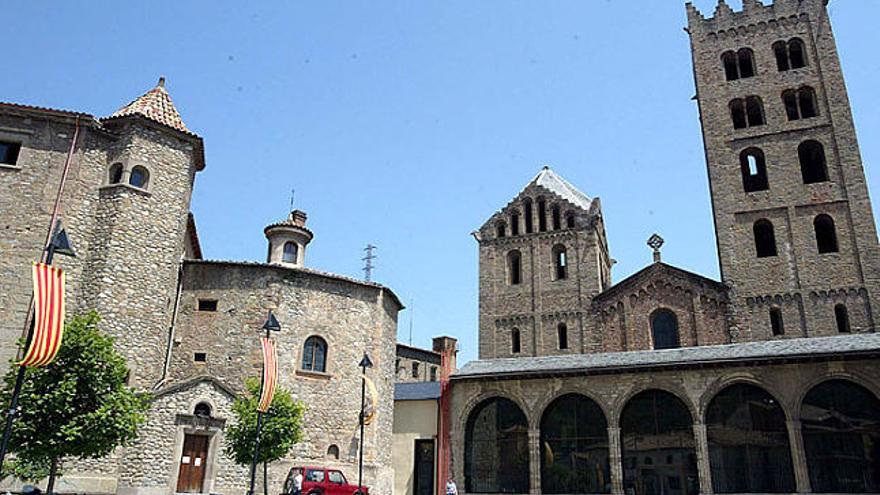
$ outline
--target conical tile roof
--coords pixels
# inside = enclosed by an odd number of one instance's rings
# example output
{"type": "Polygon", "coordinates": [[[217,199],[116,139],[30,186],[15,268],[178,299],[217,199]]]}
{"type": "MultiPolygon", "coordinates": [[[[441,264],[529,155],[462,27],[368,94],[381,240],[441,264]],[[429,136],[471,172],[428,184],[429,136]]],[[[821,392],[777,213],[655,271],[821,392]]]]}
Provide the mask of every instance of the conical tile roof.
{"type": "Polygon", "coordinates": [[[161,77],[156,87],[131,102],[114,113],[108,118],[117,118],[132,115],[139,115],[177,130],[190,133],[174,105],[170,96],[164,86],[165,81],[164,77],[161,77]]]}

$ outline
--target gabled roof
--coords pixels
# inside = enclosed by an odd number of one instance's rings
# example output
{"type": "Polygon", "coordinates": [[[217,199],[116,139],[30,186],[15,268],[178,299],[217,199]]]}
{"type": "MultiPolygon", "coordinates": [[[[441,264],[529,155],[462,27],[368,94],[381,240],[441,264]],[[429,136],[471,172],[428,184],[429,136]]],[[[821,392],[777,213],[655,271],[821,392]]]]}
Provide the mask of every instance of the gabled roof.
{"type": "Polygon", "coordinates": [[[166,80],[161,76],[156,87],[137,98],[111,115],[108,119],[118,118],[133,115],[138,115],[185,133],[191,134],[174,105],[170,96],[164,86],[166,80]]]}
{"type": "Polygon", "coordinates": [[[642,283],[656,273],[664,273],[677,276],[694,281],[694,282],[711,288],[719,292],[726,292],[728,288],[726,284],[692,272],[658,261],[651,264],[608,288],[604,291],[595,296],[593,300],[597,302],[610,297],[616,297],[621,291],[625,291],[642,283]]]}
{"type": "Polygon", "coordinates": [[[591,203],[590,198],[560,176],[551,170],[548,166],[544,166],[540,172],[528,183],[524,190],[533,184],[540,186],[581,208],[585,210],[589,210],[591,203]]]}

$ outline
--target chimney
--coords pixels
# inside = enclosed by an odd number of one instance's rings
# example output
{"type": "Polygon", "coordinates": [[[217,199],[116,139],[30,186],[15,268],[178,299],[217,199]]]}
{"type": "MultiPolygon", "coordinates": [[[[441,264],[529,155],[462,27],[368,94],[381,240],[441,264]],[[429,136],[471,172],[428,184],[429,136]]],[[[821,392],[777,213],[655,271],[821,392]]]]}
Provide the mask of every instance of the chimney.
{"type": "Polygon", "coordinates": [[[457,370],[456,355],[457,357],[457,339],[449,336],[439,336],[432,339],[432,347],[434,352],[441,354],[442,371],[441,375],[444,380],[457,370]]]}

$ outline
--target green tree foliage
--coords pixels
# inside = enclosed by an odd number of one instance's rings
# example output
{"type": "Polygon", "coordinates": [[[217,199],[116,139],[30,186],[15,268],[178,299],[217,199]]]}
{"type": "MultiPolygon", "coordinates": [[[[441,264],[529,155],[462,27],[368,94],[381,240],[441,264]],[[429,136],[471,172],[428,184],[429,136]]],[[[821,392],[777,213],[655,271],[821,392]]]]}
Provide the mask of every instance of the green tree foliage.
{"type": "MultiPolygon", "coordinates": [[[[66,457],[99,458],[108,455],[118,446],[126,445],[136,438],[138,428],[144,421],[150,397],[135,392],[125,384],[128,371],[124,358],[117,353],[113,346],[113,339],[100,333],[97,328],[99,317],[94,311],[84,315],[71,318],[67,321],[61,347],[55,360],[48,366],[37,368],[27,368],[19,402],[21,411],[15,421],[9,449],[17,455],[16,472],[25,479],[34,479],[48,467],[50,471],[49,492],[53,486],[59,460],[66,457]]],[[[0,404],[9,404],[19,366],[13,366],[4,377],[5,387],[0,394],[0,404]]]]}
{"type": "MultiPolygon", "coordinates": [[[[271,404],[267,412],[263,414],[260,439],[259,463],[266,463],[282,459],[301,438],[301,422],[305,407],[302,403],[293,399],[288,391],[277,388],[271,404]]],[[[256,435],[257,407],[259,402],[260,384],[259,379],[251,378],[245,384],[249,394],[236,399],[232,406],[237,421],[226,429],[227,453],[238,465],[250,466],[253,459],[256,435]]]]}

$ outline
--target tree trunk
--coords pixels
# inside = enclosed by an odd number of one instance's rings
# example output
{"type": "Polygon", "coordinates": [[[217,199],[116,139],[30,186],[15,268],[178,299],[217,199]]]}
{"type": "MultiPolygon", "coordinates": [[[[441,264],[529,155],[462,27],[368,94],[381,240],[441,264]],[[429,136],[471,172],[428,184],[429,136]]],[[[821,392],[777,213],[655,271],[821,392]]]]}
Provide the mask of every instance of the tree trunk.
{"type": "Polygon", "coordinates": [[[267,462],[263,462],[264,487],[264,495],[268,495],[268,475],[267,462]]]}
{"type": "Polygon", "coordinates": [[[46,491],[47,495],[54,493],[55,479],[57,474],[58,468],[58,459],[52,459],[50,469],[47,485],[46,491]]]}

